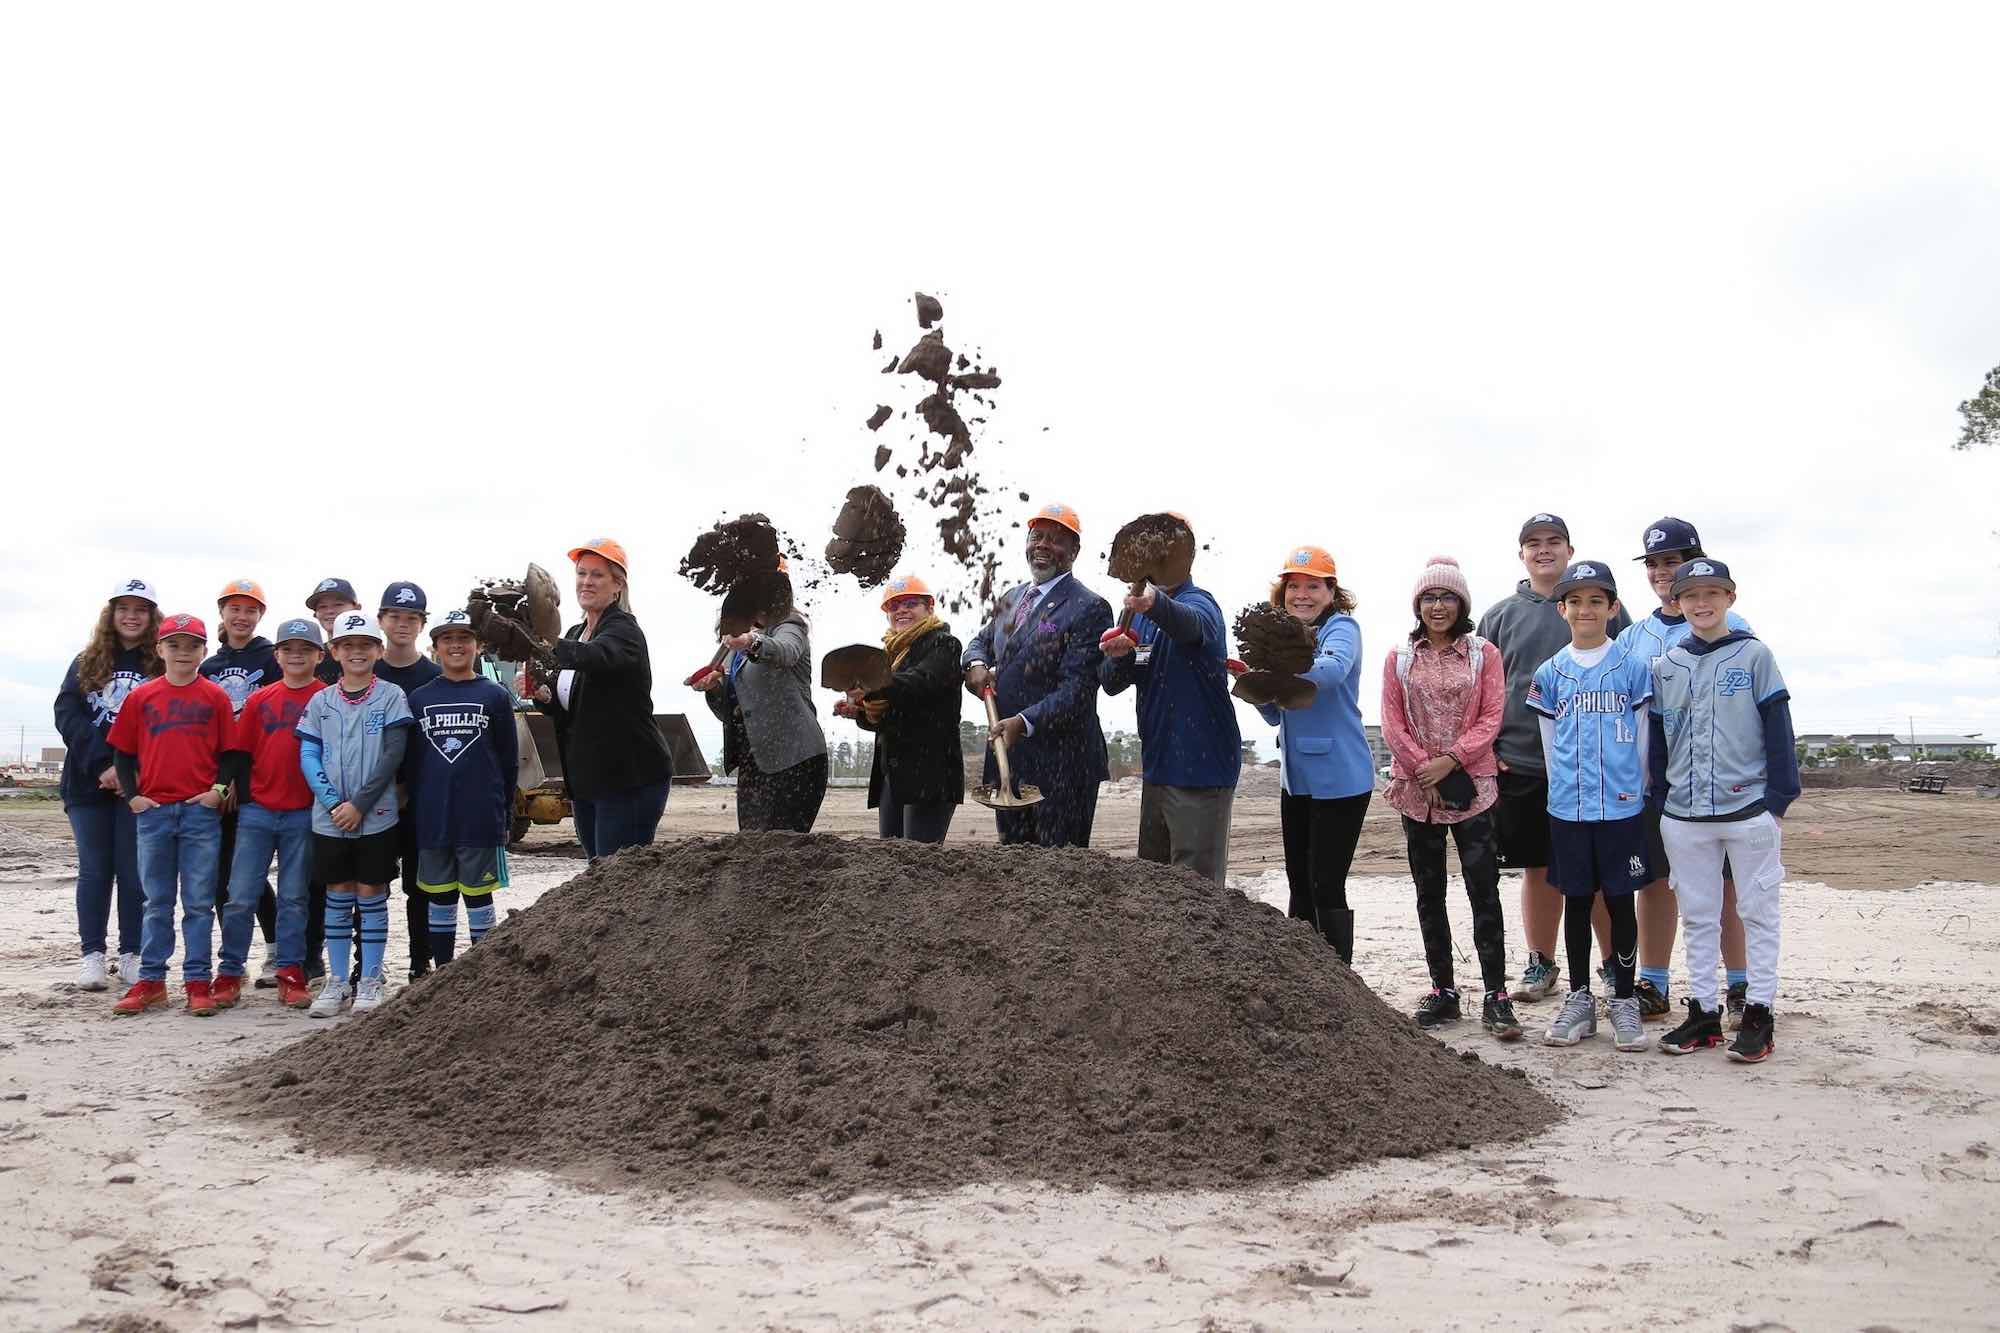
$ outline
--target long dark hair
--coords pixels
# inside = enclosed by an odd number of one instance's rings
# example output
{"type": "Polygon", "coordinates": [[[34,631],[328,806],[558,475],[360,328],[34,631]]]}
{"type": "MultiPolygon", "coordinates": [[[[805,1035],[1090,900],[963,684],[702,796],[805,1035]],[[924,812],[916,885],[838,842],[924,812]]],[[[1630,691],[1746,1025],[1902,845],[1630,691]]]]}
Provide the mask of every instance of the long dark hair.
{"type": "MultiPolygon", "coordinates": [[[[1474,632],[1475,625],[1469,614],[1464,598],[1454,591],[1440,588],[1436,591],[1448,591],[1459,606],[1460,616],[1449,632],[1451,638],[1454,642],[1468,634],[1474,632]]],[[[1409,633],[1409,641],[1413,644],[1428,637],[1428,631],[1419,614],[1415,627],[1409,633]]]]}

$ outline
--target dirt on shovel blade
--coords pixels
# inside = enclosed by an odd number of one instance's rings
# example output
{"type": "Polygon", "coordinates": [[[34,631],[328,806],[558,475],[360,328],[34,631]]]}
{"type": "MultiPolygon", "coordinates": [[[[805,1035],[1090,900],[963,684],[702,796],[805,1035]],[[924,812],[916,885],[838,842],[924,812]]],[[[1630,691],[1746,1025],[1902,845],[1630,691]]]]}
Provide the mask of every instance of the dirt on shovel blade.
{"type": "Polygon", "coordinates": [[[1121,527],[1113,538],[1108,561],[1108,571],[1112,577],[1130,583],[1151,578],[1165,586],[1172,586],[1180,580],[1166,581],[1177,564],[1192,560],[1193,534],[1184,521],[1167,512],[1142,515],[1121,527]]]}
{"type": "Polygon", "coordinates": [[[1158,1191],[1304,1181],[1358,1163],[1531,1137],[1562,1113],[1522,1076],[1436,1042],[1372,994],[1309,926],[1180,869],[1071,849],[942,846],[773,832],[627,849],[552,892],[380,1010],[227,1069],[211,1091],[223,1107],[280,1124],[309,1148],[413,1167],[549,1170],[589,1181],[766,1193],[924,1192],[1003,1180],[1158,1191]]]}
{"type": "Polygon", "coordinates": [[[1235,620],[1234,628],[1239,658],[1253,670],[1295,675],[1310,670],[1316,653],[1316,638],[1310,626],[1284,611],[1265,602],[1246,606],[1235,620]]]}
{"type": "Polygon", "coordinates": [[[748,575],[776,571],[780,556],[778,536],[768,517],[760,513],[742,515],[736,519],[720,522],[697,538],[680,565],[679,572],[703,592],[725,593],[730,586],[748,575]]]}

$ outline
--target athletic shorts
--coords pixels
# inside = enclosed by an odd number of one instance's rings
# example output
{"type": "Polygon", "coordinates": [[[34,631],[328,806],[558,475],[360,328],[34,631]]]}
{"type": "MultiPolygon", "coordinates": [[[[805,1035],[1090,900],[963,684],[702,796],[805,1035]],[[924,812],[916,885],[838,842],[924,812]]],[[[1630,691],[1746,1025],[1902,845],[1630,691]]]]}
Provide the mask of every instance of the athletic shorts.
{"type": "Polygon", "coordinates": [[[1550,822],[1546,777],[1502,771],[1497,777],[1498,798],[1493,808],[1501,869],[1524,869],[1547,867],[1550,863],[1550,822]]]}
{"type": "MultiPolygon", "coordinates": [[[[1660,833],[1663,811],[1648,806],[1639,817],[1643,822],[1647,856],[1654,882],[1668,881],[1671,874],[1671,863],[1660,833]]],[[[1723,876],[1726,881],[1733,878],[1726,855],[1723,866],[1723,876]]]]}
{"type": "Polygon", "coordinates": [[[386,886],[398,876],[398,835],[395,826],[375,833],[356,837],[314,834],[313,875],[316,882],[331,885],[351,882],[374,886],[386,886]]]}
{"type": "Polygon", "coordinates": [[[1573,822],[1549,817],[1551,858],[1548,867],[1550,882],[1567,896],[1588,896],[1600,889],[1608,896],[1633,893],[1653,879],[1647,858],[1645,833],[1640,815],[1612,821],[1573,822]]]}
{"type": "Polygon", "coordinates": [[[508,885],[506,854],[502,847],[423,848],[418,855],[416,882],[423,892],[434,894],[454,892],[471,895],[489,894],[508,885]]]}

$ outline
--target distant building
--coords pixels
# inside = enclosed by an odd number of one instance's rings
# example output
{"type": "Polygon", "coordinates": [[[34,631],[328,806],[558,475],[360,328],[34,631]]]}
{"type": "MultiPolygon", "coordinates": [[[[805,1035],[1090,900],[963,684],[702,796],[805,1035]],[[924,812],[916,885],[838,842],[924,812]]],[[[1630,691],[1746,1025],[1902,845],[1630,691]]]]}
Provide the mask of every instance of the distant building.
{"type": "Polygon", "coordinates": [[[53,768],[60,769],[66,756],[66,748],[61,746],[42,748],[40,754],[40,765],[45,768],[53,768]]]}
{"type": "Polygon", "coordinates": [[[1364,733],[1372,755],[1375,769],[1379,773],[1391,764],[1392,755],[1382,737],[1382,731],[1380,725],[1364,725],[1364,733]]]}
{"type": "Polygon", "coordinates": [[[1963,760],[1992,759],[1995,742],[1981,739],[1978,733],[1966,735],[1930,735],[1919,733],[1912,736],[1897,737],[1888,741],[1892,756],[1900,759],[1963,760]]]}

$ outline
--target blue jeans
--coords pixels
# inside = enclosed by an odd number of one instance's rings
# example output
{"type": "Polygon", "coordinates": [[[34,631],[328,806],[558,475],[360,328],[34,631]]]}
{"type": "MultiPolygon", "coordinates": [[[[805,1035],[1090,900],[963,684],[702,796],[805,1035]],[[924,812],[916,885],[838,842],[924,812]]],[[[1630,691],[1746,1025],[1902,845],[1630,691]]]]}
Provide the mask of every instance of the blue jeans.
{"type": "Polygon", "coordinates": [[[79,802],[66,810],[73,833],[78,859],[76,906],[82,955],[105,951],[115,877],[118,914],[118,953],[139,953],[143,926],[144,894],[138,860],[135,818],[124,801],[114,798],[79,802]]]}
{"type": "Polygon", "coordinates": [[[668,800],[669,784],[663,782],[632,787],[595,800],[573,800],[572,811],[579,839],[587,855],[593,859],[610,855],[626,847],[651,844],[668,800]]]}
{"type": "Polygon", "coordinates": [[[238,816],[227,900],[223,910],[219,975],[243,976],[256,921],[255,912],[275,850],[278,863],[277,890],[276,961],[280,967],[303,965],[312,847],[311,810],[275,811],[253,803],[241,807],[238,816]]]}
{"type": "Polygon", "coordinates": [[[221,820],[219,811],[190,801],[156,807],[136,816],[138,854],[145,891],[140,980],[164,981],[175,943],[173,912],[178,897],[183,909],[182,930],[185,942],[183,977],[186,981],[209,981],[221,820]]]}

